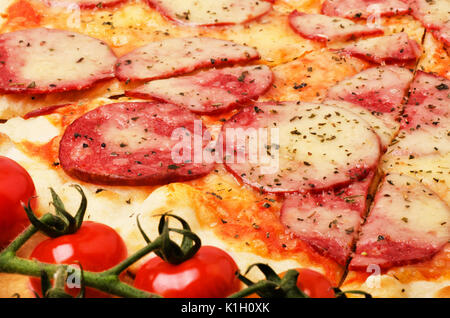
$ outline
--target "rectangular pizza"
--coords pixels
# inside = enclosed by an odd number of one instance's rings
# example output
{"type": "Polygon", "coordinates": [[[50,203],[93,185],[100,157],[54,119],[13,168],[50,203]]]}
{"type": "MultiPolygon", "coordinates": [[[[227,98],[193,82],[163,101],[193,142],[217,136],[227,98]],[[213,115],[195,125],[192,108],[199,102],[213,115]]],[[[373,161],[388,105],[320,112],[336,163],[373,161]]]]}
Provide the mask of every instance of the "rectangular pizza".
{"type": "Polygon", "coordinates": [[[273,297],[316,297],[449,298],[450,290],[450,3],[446,0],[77,0],[3,0],[0,4],[0,297],[161,297],[178,298],[273,297]]]}

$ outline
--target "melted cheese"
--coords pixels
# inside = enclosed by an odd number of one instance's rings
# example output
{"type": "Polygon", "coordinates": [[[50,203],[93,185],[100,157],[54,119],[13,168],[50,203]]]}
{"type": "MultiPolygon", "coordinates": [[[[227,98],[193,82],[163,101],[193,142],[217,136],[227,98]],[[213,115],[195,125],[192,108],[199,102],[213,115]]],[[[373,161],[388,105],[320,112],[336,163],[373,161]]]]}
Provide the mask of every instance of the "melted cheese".
{"type": "Polygon", "coordinates": [[[12,82],[11,86],[27,86],[32,83],[36,87],[45,91],[49,87],[70,86],[83,87],[103,78],[111,78],[116,58],[109,48],[101,41],[81,34],[44,28],[36,28],[23,31],[12,32],[2,35],[3,48],[7,53],[6,66],[8,71],[12,72],[11,77],[12,82]]]}
{"type": "Polygon", "coordinates": [[[439,75],[450,79],[450,70],[448,66],[450,63],[450,56],[446,50],[444,45],[437,40],[435,38],[431,33],[426,33],[423,45],[424,49],[424,52],[420,60],[417,68],[426,72],[433,72],[439,75]]]}
{"type": "Polygon", "coordinates": [[[192,25],[208,25],[238,23],[244,23],[260,16],[268,12],[271,8],[271,4],[263,0],[215,0],[217,1],[201,0],[149,0],[147,1],[164,15],[171,19],[183,24],[192,25]]]}
{"type": "MultiPolygon", "coordinates": [[[[332,262],[313,253],[298,240],[283,232],[278,221],[280,204],[279,199],[273,196],[263,196],[240,184],[228,173],[220,169],[207,177],[184,184],[174,184],[158,188],[104,187],[81,183],[89,201],[86,218],[107,224],[116,229],[125,240],[130,253],[143,246],[144,242],[137,230],[135,222],[137,214],[142,214],[141,222],[150,238],[157,236],[154,213],[169,211],[185,217],[206,244],[219,246],[231,253],[243,271],[248,264],[256,262],[270,263],[277,272],[299,266],[319,270],[336,282],[342,277],[342,269],[332,262]],[[263,207],[269,201],[270,208],[263,207]]],[[[262,57],[261,61],[275,67],[276,82],[273,89],[263,99],[316,101],[322,100],[329,86],[366,68],[367,63],[351,58],[341,58],[318,44],[298,36],[288,25],[287,16],[294,9],[319,14],[322,1],[306,0],[278,0],[272,11],[255,22],[224,28],[187,28],[173,24],[143,2],[131,2],[111,10],[70,10],[62,8],[53,8],[42,17],[42,26],[72,30],[104,40],[121,56],[146,43],[177,37],[206,36],[227,40],[257,48],[262,57]],[[294,89],[304,82],[306,87],[294,89]]],[[[67,125],[84,112],[99,105],[129,99],[123,98],[111,100],[105,97],[122,94],[127,86],[113,80],[87,91],[41,96],[0,96],[0,118],[9,118],[22,115],[36,108],[59,104],[74,103],[65,111],[26,121],[17,119],[0,126],[0,153],[18,161],[29,171],[36,185],[39,198],[38,214],[49,211],[50,194],[48,187],[53,187],[60,194],[69,211],[77,211],[80,196],[68,185],[79,182],[66,176],[59,168],[52,165],[57,158],[51,149],[57,142],[58,137],[52,139],[55,133],[62,134],[61,124],[67,125]],[[31,143],[20,142],[25,131],[31,143]],[[53,139],[49,144],[38,144],[53,139]]],[[[448,248],[430,262],[393,270],[382,276],[381,285],[369,289],[364,279],[354,279],[359,273],[350,272],[343,290],[364,288],[375,296],[398,297],[416,296],[433,297],[443,294],[450,284],[448,268],[448,248]]],[[[450,160],[448,156],[430,156],[418,159],[398,158],[384,158],[383,171],[405,172],[419,179],[450,204],[450,195],[448,189],[450,160]]],[[[449,77],[446,65],[448,55],[430,33],[425,36],[425,53],[419,65],[427,71],[436,71],[449,77]]],[[[386,35],[404,30],[412,38],[420,42],[423,35],[423,27],[409,16],[381,19],[386,35]]],[[[28,278],[20,275],[0,274],[0,296],[10,297],[15,291],[23,296],[33,297],[28,288],[28,278]]],[[[24,28],[18,23],[5,23],[5,16],[0,16],[1,33],[24,28]]],[[[20,254],[26,256],[42,236],[38,235],[20,254]]],[[[16,0],[1,0],[0,7],[1,12],[16,0]]],[[[40,12],[45,12],[40,3],[32,0],[33,5],[40,12]]],[[[214,118],[203,118],[212,123],[216,129],[220,128],[214,118]]]]}
{"type": "MultiPolygon", "coordinates": [[[[150,215],[169,211],[186,219],[194,231],[199,234],[204,245],[213,245],[228,250],[243,271],[251,264],[257,262],[270,263],[278,272],[297,267],[309,267],[322,272],[337,282],[343,271],[333,262],[318,258],[302,244],[291,252],[281,246],[289,241],[288,237],[281,235],[282,242],[275,236],[266,240],[236,239],[221,232],[220,217],[216,215],[218,206],[216,202],[211,201],[212,193],[223,195],[223,203],[229,204],[221,208],[223,212],[230,213],[230,218],[234,211],[242,211],[244,203],[254,210],[254,201],[247,201],[254,195],[251,189],[242,190],[240,185],[223,171],[218,174],[214,173],[206,178],[193,181],[192,185],[177,183],[160,187],[106,187],[80,182],[69,177],[57,166],[53,166],[53,156],[45,153],[47,146],[45,142],[53,143],[55,134],[59,136],[63,131],[62,123],[66,121],[63,114],[70,114],[70,108],[59,113],[26,120],[17,118],[0,125],[0,153],[20,163],[30,174],[36,186],[39,204],[36,213],[40,215],[51,211],[48,204],[51,200],[49,187],[54,188],[64,202],[68,211],[76,211],[79,203],[79,195],[70,185],[77,183],[82,186],[88,199],[88,207],[85,219],[104,223],[115,229],[124,239],[130,254],[143,247],[145,243],[137,229],[136,218],[138,214],[142,214],[141,223],[150,237],[154,239],[157,235],[157,218],[150,215]],[[22,135],[16,132],[27,130],[30,135],[39,135],[39,131],[46,131],[38,142],[25,141],[22,135]],[[227,192],[241,196],[240,201],[234,201],[223,194],[223,187],[227,187],[227,192]],[[230,192],[227,185],[236,189],[230,192]],[[252,242],[248,246],[246,242],[252,242]],[[285,250],[285,254],[279,252],[285,250]],[[216,188],[221,186],[222,190],[216,188]]],[[[89,107],[93,107],[106,103],[106,99],[99,99],[89,107]]],[[[130,270],[135,271],[140,262],[130,270]]],[[[244,239],[246,232],[239,232],[244,239]]],[[[262,208],[263,202],[255,207],[262,208]]],[[[280,230],[272,234],[280,233],[280,230]]]]}
{"type": "Polygon", "coordinates": [[[440,245],[448,241],[450,237],[450,208],[441,199],[415,179],[410,177],[397,174],[389,174],[379,190],[375,199],[374,205],[369,215],[366,229],[363,225],[363,235],[358,243],[374,242],[378,239],[373,233],[386,233],[393,241],[402,242],[415,242],[440,245]],[[365,230],[371,229],[366,233],[367,237],[364,236],[365,230]]]}
{"type": "Polygon", "coordinates": [[[428,187],[435,192],[450,205],[450,193],[448,190],[450,183],[450,153],[443,155],[437,154],[433,154],[421,157],[397,156],[393,156],[388,153],[381,159],[381,169],[385,172],[391,172],[402,173],[413,177],[418,180],[422,181],[428,187]]]}
{"type": "Polygon", "coordinates": [[[38,144],[43,144],[49,142],[53,138],[59,134],[59,130],[53,125],[51,123],[47,118],[43,117],[32,118],[28,120],[25,120],[19,117],[11,119],[4,124],[0,126],[0,133],[6,134],[15,142],[19,142],[26,141],[38,144]],[[35,133],[38,131],[40,133],[35,133]]]}
{"type": "MultiPolygon", "coordinates": [[[[6,9],[16,0],[4,0],[0,2],[0,13],[6,12],[6,9]]],[[[0,27],[6,20],[7,16],[2,14],[0,14],[0,27]]]]}

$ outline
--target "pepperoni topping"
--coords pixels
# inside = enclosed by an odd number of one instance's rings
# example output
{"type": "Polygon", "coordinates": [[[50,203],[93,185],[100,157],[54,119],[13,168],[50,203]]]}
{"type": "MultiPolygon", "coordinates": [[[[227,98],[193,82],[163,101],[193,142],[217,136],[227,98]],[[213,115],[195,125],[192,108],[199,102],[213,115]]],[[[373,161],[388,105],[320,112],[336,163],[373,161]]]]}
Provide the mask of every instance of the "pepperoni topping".
{"type": "Polygon", "coordinates": [[[410,94],[407,105],[405,106],[403,118],[402,128],[411,130],[418,129],[423,129],[428,126],[431,127],[443,126],[448,127],[450,118],[450,80],[428,73],[418,71],[410,88],[410,94]]]}
{"type": "Polygon", "coordinates": [[[353,56],[372,62],[383,64],[381,63],[390,64],[394,63],[397,64],[403,64],[414,61],[421,56],[421,48],[417,42],[409,38],[407,34],[403,32],[392,35],[363,40],[345,47],[343,52],[346,52],[353,56]]]}
{"type": "Polygon", "coordinates": [[[319,193],[312,193],[288,195],[282,206],[281,213],[281,221],[289,231],[307,243],[320,253],[333,259],[341,265],[345,264],[350,255],[353,242],[359,230],[362,219],[366,209],[366,197],[374,174],[372,171],[364,180],[354,182],[343,188],[339,188],[319,193]]]}
{"type": "Polygon", "coordinates": [[[194,157],[194,150],[201,151],[208,146],[205,141],[202,146],[201,137],[208,132],[203,126],[201,120],[186,110],[170,104],[146,103],[116,103],[99,107],[85,114],[68,126],[62,138],[60,145],[59,159],[62,167],[67,174],[75,178],[91,183],[115,185],[153,185],[193,179],[207,174],[213,169],[213,165],[201,162],[197,163],[194,157]],[[193,142],[194,138],[200,138],[199,150],[193,142]]]}
{"type": "Polygon", "coordinates": [[[446,23],[440,30],[433,30],[432,33],[436,38],[447,46],[450,46],[450,23],[446,23]]]}
{"type": "Polygon", "coordinates": [[[217,113],[227,111],[243,103],[256,99],[270,88],[273,80],[273,74],[269,67],[262,65],[257,66],[235,67],[219,69],[213,69],[200,72],[194,75],[168,79],[153,81],[145,84],[133,90],[126,92],[126,95],[145,99],[151,98],[168,102],[182,106],[196,113],[205,114],[217,113]]]}
{"type": "Polygon", "coordinates": [[[450,21],[449,17],[450,7],[450,1],[440,1],[418,0],[410,0],[410,4],[412,8],[412,13],[415,18],[422,22],[422,23],[427,30],[431,31],[438,40],[442,41],[445,45],[450,46],[450,21]]]}
{"type": "Polygon", "coordinates": [[[43,116],[48,115],[53,113],[59,109],[73,104],[62,104],[60,105],[55,105],[44,107],[40,107],[42,108],[35,109],[29,112],[23,116],[24,119],[28,119],[43,116]]]}
{"type": "Polygon", "coordinates": [[[381,66],[367,69],[351,77],[340,82],[328,90],[328,99],[339,100],[354,103],[374,112],[389,113],[396,117],[400,111],[403,98],[414,75],[407,69],[394,66],[381,66]]]}
{"type": "Polygon", "coordinates": [[[104,8],[109,7],[113,7],[126,1],[128,0],[43,0],[47,5],[52,6],[71,5],[78,5],[80,8],[85,9],[104,8]]]}
{"type": "Polygon", "coordinates": [[[450,137],[448,129],[450,126],[450,80],[431,74],[420,71],[418,71],[410,88],[409,98],[408,102],[405,106],[402,118],[401,129],[395,144],[391,146],[391,153],[395,155],[409,155],[418,156],[436,153],[447,154],[450,150],[450,137]]]}
{"type": "Polygon", "coordinates": [[[429,259],[438,252],[450,239],[450,209],[438,196],[418,181],[412,178],[396,174],[392,174],[385,177],[375,197],[373,207],[366,222],[362,228],[362,232],[356,247],[356,254],[350,264],[350,269],[366,270],[367,266],[374,264],[384,269],[394,266],[404,265],[429,259]]]}
{"type": "Polygon", "coordinates": [[[405,14],[409,13],[409,8],[408,4],[400,0],[326,0],[323,4],[322,9],[322,13],[329,16],[338,16],[348,18],[367,18],[378,14],[380,16],[389,16],[405,14]]]}
{"type": "Polygon", "coordinates": [[[353,113],[344,109],[326,105],[307,103],[283,102],[285,103],[265,103],[243,109],[224,124],[220,140],[222,149],[218,148],[227,168],[244,182],[262,191],[275,193],[290,192],[301,192],[307,190],[321,190],[351,183],[356,179],[362,179],[377,164],[380,154],[379,138],[365,121],[353,113]]]}
{"type": "Polygon", "coordinates": [[[85,89],[94,85],[97,81],[113,78],[116,59],[115,55],[105,43],[97,39],[82,34],[55,29],[38,28],[0,34],[0,93],[19,93],[40,94],[85,89]]]}
{"type": "Polygon", "coordinates": [[[217,25],[225,25],[245,23],[255,19],[264,15],[270,11],[272,6],[270,2],[262,0],[217,0],[213,1],[207,0],[147,0],[148,4],[157,10],[170,20],[174,21],[181,24],[210,26],[217,25]]]}
{"type": "Polygon", "coordinates": [[[331,17],[319,14],[311,14],[295,11],[293,11],[289,16],[289,23],[292,29],[302,36],[309,39],[324,42],[328,41],[345,40],[353,39],[364,36],[383,34],[383,30],[363,25],[357,24],[350,20],[342,18],[331,17]]]}
{"type": "Polygon", "coordinates": [[[118,79],[123,81],[130,80],[151,80],[165,78],[191,72],[200,68],[209,67],[213,67],[225,64],[229,64],[258,59],[260,57],[258,53],[255,49],[229,41],[220,40],[206,37],[200,38],[191,37],[189,38],[175,38],[157,42],[153,42],[145,46],[139,48],[121,57],[118,62],[118,66],[116,70],[116,75],[118,79]]]}
{"type": "Polygon", "coordinates": [[[324,103],[330,105],[332,105],[346,109],[353,112],[370,124],[372,128],[377,134],[380,139],[381,145],[383,150],[386,150],[389,145],[390,145],[392,140],[397,133],[399,129],[399,123],[382,113],[372,112],[358,105],[346,102],[333,100],[325,100],[324,103]]]}

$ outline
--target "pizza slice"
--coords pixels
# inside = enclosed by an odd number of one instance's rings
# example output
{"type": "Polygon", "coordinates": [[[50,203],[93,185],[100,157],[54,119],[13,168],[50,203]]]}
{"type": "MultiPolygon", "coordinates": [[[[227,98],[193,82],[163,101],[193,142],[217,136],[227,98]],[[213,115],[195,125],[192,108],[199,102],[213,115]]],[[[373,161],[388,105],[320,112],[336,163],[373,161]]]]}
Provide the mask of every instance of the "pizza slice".
{"type": "MultiPolygon", "coordinates": [[[[6,7],[7,17],[3,24],[1,33],[8,33],[27,28],[44,27],[61,30],[67,29],[95,38],[99,38],[110,47],[116,56],[125,58],[125,64],[129,59],[125,56],[139,47],[143,47],[153,42],[176,38],[201,37],[232,41],[237,44],[247,46],[250,50],[255,47],[259,52],[261,63],[276,65],[294,58],[309,50],[313,50],[316,45],[307,41],[302,41],[289,26],[286,18],[288,14],[272,8],[258,19],[247,22],[239,22],[232,25],[211,27],[199,26],[188,26],[173,22],[162,15],[145,1],[121,4],[112,8],[104,7],[98,7],[94,9],[84,8],[77,9],[72,6],[67,7],[35,0],[11,1],[12,6],[6,7]]],[[[120,95],[128,87],[127,82],[118,83],[116,79],[96,84],[93,88],[81,87],[70,92],[45,94],[18,94],[2,95],[1,112],[0,117],[7,119],[16,116],[22,116],[35,109],[61,104],[84,102],[107,95],[111,96],[120,95]]],[[[55,60],[65,58],[61,55],[55,55],[56,50],[51,56],[55,56],[55,60]]],[[[239,61],[230,55],[230,61],[239,61]]],[[[197,68],[205,67],[198,63],[197,68]]],[[[218,56],[210,55],[212,60],[218,56]]],[[[257,9],[252,7],[250,13],[257,9]]],[[[34,81],[30,81],[26,86],[30,85],[34,81]]]]}
{"type": "MultiPolygon", "coordinates": [[[[4,82],[8,94],[0,95],[0,155],[13,159],[29,171],[39,199],[35,210],[39,216],[49,211],[48,203],[54,199],[48,188],[54,188],[70,212],[78,209],[72,184],[81,184],[89,202],[86,219],[108,225],[123,237],[129,254],[147,245],[136,220],[151,239],[158,235],[158,215],[169,212],[186,220],[205,245],[217,246],[232,256],[241,272],[254,263],[268,263],[278,274],[294,267],[318,270],[334,285],[344,290],[359,289],[380,297],[448,297],[448,163],[447,54],[441,30],[428,23],[403,1],[262,1],[258,8],[255,1],[220,0],[220,8],[204,1],[162,1],[112,2],[94,6],[92,0],[73,0],[69,6],[50,0],[14,0],[6,6],[0,37],[16,40],[2,45],[7,50],[20,49],[32,72],[12,58],[4,62],[4,69],[22,67],[11,86],[4,82]],[[89,51],[90,57],[74,56],[73,45],[64,36],[84,39],[78,49],[89,51]],[[60,75],[58,66],[45,73],[41,69],[67,59],[71,71],[60,75]],[[16,36],[36,32],[51,38],[42,43],[31,36],[27,42],[16,36]],[[89,78],[76,67],[89,61],[89,78]],[[364,38],[349,36],[348,30],[363,30],[364,38]],[[47,82],[53,74],[62,85],[47,82]],[[46,50],[49,41],[54,43],[58,50],[46,50]],[[318,27],[304,28],[305,21],[318,27]]],[[[1,297],[9,297],[16,292],[30,297],[29,277],[0,273],[1,297]]],[[[148,256],[128,269],[126,278],[131,283],[148,256]]],[[[26,258],[44,238],[38,235],[20,254],[26,258]]],[[[248,277],[256,281],[261,277],[251,271],[248,277]]]]}
{"type": "Polygon", "coordinates": [[[393,295],[405,295],[411,297],[422,297],[425,288],[436,297],[448,297],[448,243],[445,235],[448,235],[447,221],[449,200],[448,195],[448,157],[449,153],[448,119],[449,112],[447,88],[450,81],[435,74],[418,71],[409,89],[408,100],[404,107],[400,131],[383,156],[381,168],[387,174],[377,193],[373,204],[356,246],[356,252],[350,264],[350,271],[344,285],[363,289],[382,297],[393,295]],[[437,237],[425,239],[432,232],[437,237]],[[388,224],[394,226],[389,229],[388,224]]]}

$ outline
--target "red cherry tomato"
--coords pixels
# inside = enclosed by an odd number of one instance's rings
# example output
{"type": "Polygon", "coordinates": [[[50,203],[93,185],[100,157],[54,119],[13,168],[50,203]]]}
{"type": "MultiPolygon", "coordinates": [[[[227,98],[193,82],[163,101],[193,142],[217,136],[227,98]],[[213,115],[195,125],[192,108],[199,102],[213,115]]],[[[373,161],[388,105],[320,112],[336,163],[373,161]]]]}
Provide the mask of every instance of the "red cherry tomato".
{"type": "Polygon", "coordinates": [[[299,273],[297,284],[298,288],[304,292],[312,298],[335,298],[335,293],[332,285],[330,281],[322,274],[312,270],[308,269],[296,269],[299,273]]]}
{"type": "MultiPolygon", "coordinates": [[[[32,197],[36,195],[34,183],[30,176],[24,168],[14,161],[6,157],[0,156],[0,248],[4,247],[14,239],[29,223],[27,216],[20,202],[27,204],[32,197]]],[[[37,199],[32,199],[32,208],[35,208],[37,199]]]]}
{"type": "Polygon", "coordinates": [[[223,298],[239,290],[241,286],[235,274],[238,268],[232,257],[222,250],[212,246],[202,246],[198,252],[190,259],[178,265],[173,265],[157,257],[151,259],[140,268],[137,273],[134,285],[137,288],[161,295],[168,298],[223,298]]]}
{"type": "MultiPolygon", "coordinates": [[[[89,221],[85,221],[76,233],[55,238],[45,240],[35,247],[30,258],[46,263],[59,264],[70,264],[74,265],[81,264],[83,270],[95,272],[100,272],[108,269],[116,265],[122,261],[127,257],[127,252],[125,244],[121,237],[113,229],[106,225],[89,221]]],[[[85,296],[89,298],[108,297],[108,295],[99,291],[87,287],[85,296]]],[[[32,290],[42,296],[40,279],[36,278],[30,278],[31,286],[32,290]]],[[[66,285],[66,292],[75,297],[79,292],[79,288],[68,288],[66,285]]]]}

